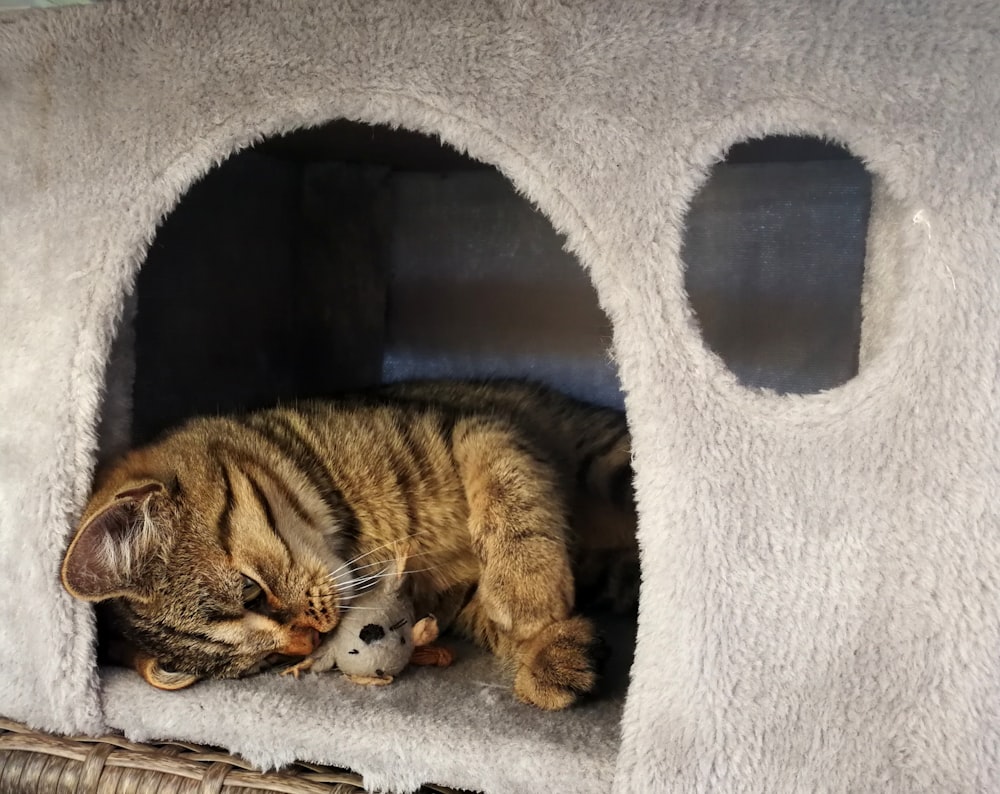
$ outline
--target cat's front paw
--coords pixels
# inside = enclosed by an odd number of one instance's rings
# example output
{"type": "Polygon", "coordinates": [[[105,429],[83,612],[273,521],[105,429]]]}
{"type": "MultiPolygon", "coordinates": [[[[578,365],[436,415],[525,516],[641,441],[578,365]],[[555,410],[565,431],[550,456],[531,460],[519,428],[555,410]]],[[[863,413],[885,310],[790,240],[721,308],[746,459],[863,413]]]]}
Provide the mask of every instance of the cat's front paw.
{"type": "Polygon", "coordinates": [[[316,661],[311,657],[306,657],[299,662],[291,666],[281,670],[280,674],[284,676],[290,675],[296,679],[303,673],[310,670],[316,661]]]}
{"type": "Polygon", "coordinates": [[[336,655],[334,646],[332,642],[324,641],[314,652],[299,662],[281,671],[281,675],[290,675],[297,679],[303,672],[321,673],[329,671],[336,666],[336,655]]]}
{"type": "Polygon", "coordinates": [[[558,710],[567,708],[594,688],[597,682],[595,658],[600,642],[591,623],[584,618],[578,616],[553,623],[524,645],[520,667],[515,677],[514,692],[520,700],[546,710],[558,710]]]}

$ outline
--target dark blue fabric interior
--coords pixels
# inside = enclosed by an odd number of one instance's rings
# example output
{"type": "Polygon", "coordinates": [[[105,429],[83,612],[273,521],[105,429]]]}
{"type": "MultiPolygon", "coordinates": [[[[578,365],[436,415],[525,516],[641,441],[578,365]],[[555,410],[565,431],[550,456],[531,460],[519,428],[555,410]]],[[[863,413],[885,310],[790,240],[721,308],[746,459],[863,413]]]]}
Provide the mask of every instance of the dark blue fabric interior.
{"type": "MultiPolygon", "coordinates": [[[[193,187],[161,227],[138,279],[134,435],[141,442],[192,414],[242,410],[410,377],[524,376],[547,381],[578,397],[620,406],[617,374],[609,352],[611,328],[588,277],[548,221],[494,169],[469,161],[423,138],[371,137],[383,147],[367,151],[365,137],[352,128],[352,150],[329,146],[316,130],[235,156],[193,187]]],[[[682,252],[686,289],[706,343],[746,385],[784,392],[813,392],[841,384],[857,373],[860,332],[860,300],[871,189],[870,175],[860,163],[830,145],[765,140],[763,147],[737,146],[731,162],[719,163],[690,207],[682,252]]]]}

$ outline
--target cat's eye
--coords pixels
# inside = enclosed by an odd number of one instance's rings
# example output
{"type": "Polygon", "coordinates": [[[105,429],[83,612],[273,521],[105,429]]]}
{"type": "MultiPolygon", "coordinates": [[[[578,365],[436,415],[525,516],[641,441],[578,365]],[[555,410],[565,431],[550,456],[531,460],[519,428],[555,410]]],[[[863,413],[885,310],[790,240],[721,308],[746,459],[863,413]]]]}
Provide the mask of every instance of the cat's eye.
{"type": "Polygon", "coordinates": [[[242,592],[241,596],[243,605],[247,609],[255,611],[263,605],[265,594],[260,584],[248,576],[244,575],[242,585],[242,592]]]}

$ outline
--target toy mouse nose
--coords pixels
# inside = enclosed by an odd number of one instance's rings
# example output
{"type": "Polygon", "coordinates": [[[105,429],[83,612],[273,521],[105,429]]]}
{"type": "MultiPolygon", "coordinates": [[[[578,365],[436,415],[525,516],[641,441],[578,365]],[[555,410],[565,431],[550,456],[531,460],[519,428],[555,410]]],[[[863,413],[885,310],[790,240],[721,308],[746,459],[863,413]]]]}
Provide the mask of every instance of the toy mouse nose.
{"type": "Polygon", "coordinates": [[[376,669],[375,673],[377,677],[381,678],[384,677],[384,670],[380,669],[376,669]]]}
{"type": "Polygon", "coordinates": [[[366,624],[361,630],[358,637],[367,645],[377,641],[383,639],[385,635],[385,630],[381,625],[375,624],[366,624]]]}

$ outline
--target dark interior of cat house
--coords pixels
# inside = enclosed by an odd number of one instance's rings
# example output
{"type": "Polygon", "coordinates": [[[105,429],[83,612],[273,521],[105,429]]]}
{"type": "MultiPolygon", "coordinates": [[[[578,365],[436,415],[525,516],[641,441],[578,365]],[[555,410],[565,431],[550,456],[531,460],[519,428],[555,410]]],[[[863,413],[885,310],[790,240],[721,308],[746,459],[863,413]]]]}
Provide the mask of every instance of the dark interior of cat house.
{"type": "MultiPolygon", "coordinates": [[[[268,140],[231,158],[197,182],[164,221],[148,253],[121,336],[135,352],[125,376],[131,401],[130,443],[143,443],[189,416],[245,410],[415,377],[526,377],[543,381],[582,399],[619,407],[623,404],[611,351],[612,331],[589,278],[552,226],[498,171],[420,134],[338,121],[268,140]]],[[[819,391],[837,386],[857,374],[861,324],[861,293],[871,188],[870,174],[847,150],[816,139],[775,137],[735,145],[713,172],[689,210],[683,254],[691,308],[704,339],[743,384],[783,393],[819,391]]],[[[628,678],[630,621],[617,621],[611,629],[622,633],[605,696],[621,700],[628,678]]]]}
{"type": "MultiPolygon", "coordinates": [[[[142,442],[189,415],[247,409],[413,377],[523,376],[543,380],[584,399],[620,406],[616,374],[609,352],[612,331],[589,279],[551,225],[497,170],[419,134],[340,121],[268,140],[231,158],[194,185],[161,226],[138,277],[133,439],[142,442]]],[[[860,329],[860,293],[871,185],[868,171],[842,148],[815,139],[774,137],[735,145],[691,205],[683,253],[689,297],[706,342],[745,383],[784,392],[812,392],[836,386],[857,373],[860,329]]]]}

